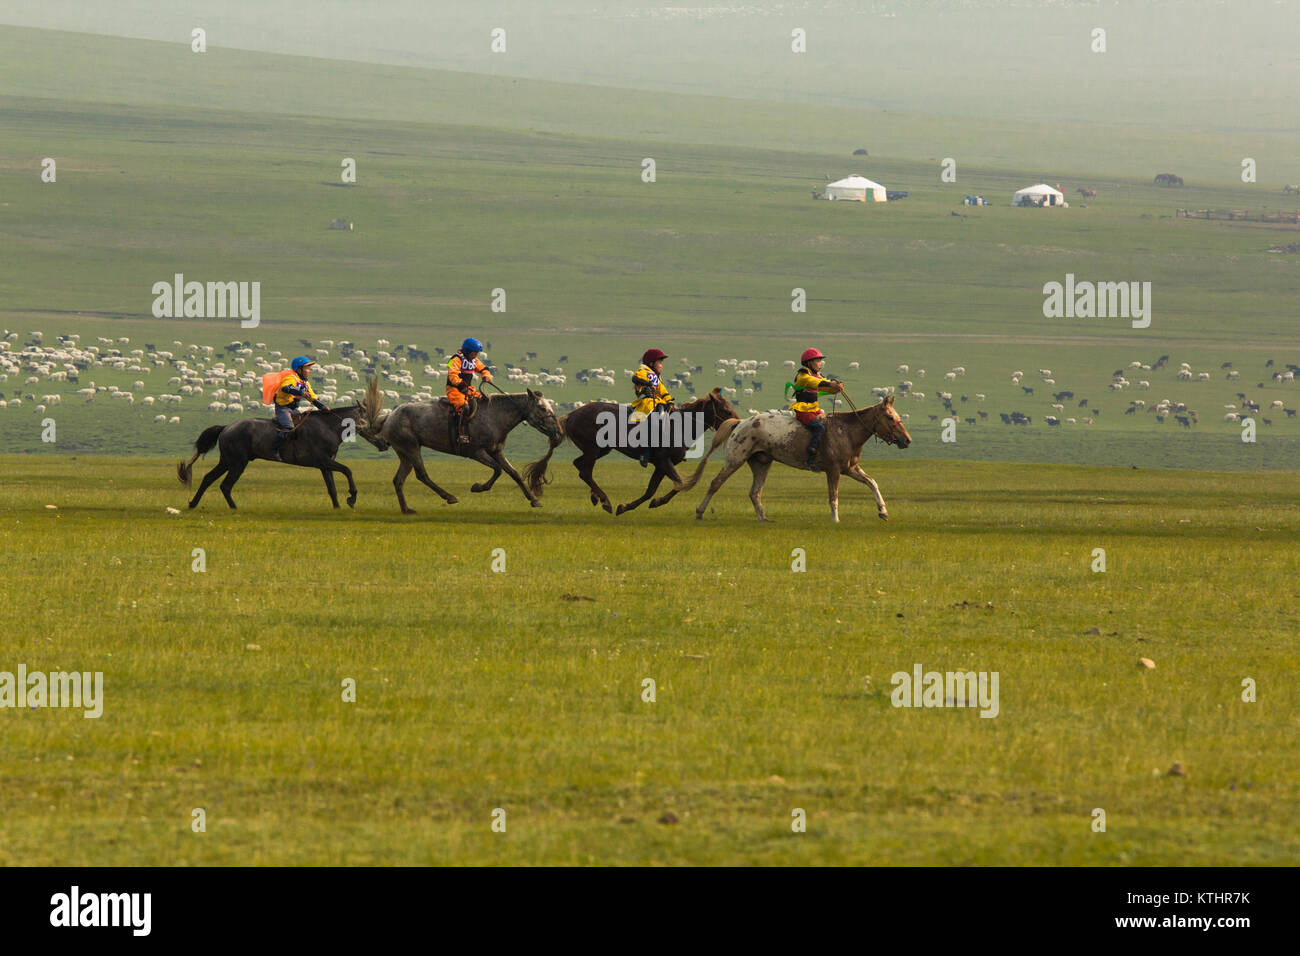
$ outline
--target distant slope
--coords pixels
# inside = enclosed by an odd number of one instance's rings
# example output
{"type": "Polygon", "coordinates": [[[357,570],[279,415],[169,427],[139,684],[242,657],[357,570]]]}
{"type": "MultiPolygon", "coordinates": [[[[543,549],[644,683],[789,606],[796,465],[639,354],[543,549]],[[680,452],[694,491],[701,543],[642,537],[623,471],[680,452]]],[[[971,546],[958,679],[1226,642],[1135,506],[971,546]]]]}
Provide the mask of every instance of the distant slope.
{"type": "MultiPolygon", "coordinates": [[[[193,54],[185,42],[165,43],[0,26],[0,88],[10,95],[119,104],[196,107],[321,117],[482,126],[616,138],[648,144],[670,142],[768,148],[842,156],[847,169],[851,150],[862,145],[875,156],[929,161],[937,184],[940,159],[952,156],[959,164],[1040,170],[1043,176],[1110,174],[1148,178],[1163,170],[1175,170],[1190,182],[1238,183],[1243,155],[1257,160],[1260,190],[1299,180],[1300,132],[1294,122],[1229,136],[1198,130],[1159,130],[1151,126],[1118,127],[1076,122],[962,117],[627,90],[454,72],[253,53],[223,48],[213,39],[206,54],[193,54]]],[[[915,74],[918,84],[932,81],[923,69],[915,74]]]]}

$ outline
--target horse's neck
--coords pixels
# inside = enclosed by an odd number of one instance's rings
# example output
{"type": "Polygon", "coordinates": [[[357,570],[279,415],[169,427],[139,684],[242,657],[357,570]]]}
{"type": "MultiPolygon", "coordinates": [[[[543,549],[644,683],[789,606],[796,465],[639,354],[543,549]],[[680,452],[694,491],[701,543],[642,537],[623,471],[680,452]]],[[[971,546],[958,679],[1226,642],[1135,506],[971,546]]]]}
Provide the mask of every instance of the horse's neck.
{"type": "Polygon", "coordinates": [[[836,414],[836,418],[845,429],[847,435],[854,446],[860,448],[870,437],[874,430],[875,420],[879,413],[877,408],[869,407],[856,412],[852,411],[836,414]]]}
{"type": "Polygon", "coordinates": [[[330,413],[323,413],[318,410],[304,414],[313,418],[317,418],[324,427],[331,432],[341,433],[345,425],[345,421],[351,417],[354,421],[361,408],[360,404],[346,407],[330,409],[330,413]]]}
{"type": "Polygon", "coordinates": [[[510,430],[525,419],[525,415],[514,395],[505,394],[489,396],[488,401],[490,407],[497,411],[496,413],[506,418],[510,430]],[[510,411],[502,413],[499,409],[507,409],[510,411]]]}

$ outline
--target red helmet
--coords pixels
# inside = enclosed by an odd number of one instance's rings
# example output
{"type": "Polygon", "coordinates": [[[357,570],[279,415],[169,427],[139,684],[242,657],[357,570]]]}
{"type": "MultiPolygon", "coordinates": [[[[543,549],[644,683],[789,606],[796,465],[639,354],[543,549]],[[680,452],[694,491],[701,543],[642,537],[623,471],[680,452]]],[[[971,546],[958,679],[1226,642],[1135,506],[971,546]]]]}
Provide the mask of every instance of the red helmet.
{"type": "Polygon", "coordinates": [[[666,359],[667,355],[661,350],[652,348],[646,351],[642,357],[642,363],[646,365],[650,365],[654,362],[662,359],[666,359]]]}
{"type": "Polygon", "coordinates": [[[805,364],[816,359],[824,359],[827,357],[816,348],[809,348],[802,353],[801,358],[801,363],[805,364]]]}

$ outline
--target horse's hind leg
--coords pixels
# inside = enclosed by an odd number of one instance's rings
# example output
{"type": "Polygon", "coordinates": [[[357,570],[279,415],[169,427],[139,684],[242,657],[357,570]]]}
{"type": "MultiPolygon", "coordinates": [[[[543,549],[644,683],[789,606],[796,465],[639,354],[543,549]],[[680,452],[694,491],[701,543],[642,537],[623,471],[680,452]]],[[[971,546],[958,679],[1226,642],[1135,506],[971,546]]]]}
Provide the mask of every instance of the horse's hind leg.
{"type": "Polygon", "coordinates": [[[762,505],[761,495],[771,467],[772,459],[755,457],[748,460],[753,475],[753,479],[750,492],[750,497],[756,512],[759,521],[768,521],[762,505]]]}
{"type": "Polygon", "coordinates": [[[594,466],[596,462],[604,454],[594,455],[585,450],[573,463],[578,472],[580,477],[591,489],[590,498],[592,505],[600,505],[607,513],[612,513],[613,507],[607,496],[594,480],[594,466]]]}
{"type": "Polygon", "coordinates": [[[868,486],[874,495],[877,504],[879,517],[883,520],[888,520],[888,515],[885,503],[876,482],[871,478],[855,463],[846,473],[852,478],[868,486]]]}
{"type": "Polygon", "coordinates": [[[340,506],[338,501],[337,494],[332,472],[327,467],[323,466],[318,470],[320,470],[334,509],[338,509],[340,506]]]}
{"type": "Polygon", "coordinates": [[[196,507],[208,487],[218,478],[228,470],[228,465],[223,459],[212,469],[205,475],[197,491],[189,503],[188,507],[192,509],[196,507]]]}
{"type": "Polygon", "coordinates": [[[727,460],[717,476],[712,481],[706,495],[696,510],[696,519],[701,519],[712,497],[732,474],[742,465],[745,459],[727,460]]]}
{"type": "Polygon", "coordinates": [[[236,506],[231,495],[231,490],[247,466],[247,458],[232,463],[225,478],[221,483],[220,488],[227,501],[230,508],[235,511],[236,506]]]}

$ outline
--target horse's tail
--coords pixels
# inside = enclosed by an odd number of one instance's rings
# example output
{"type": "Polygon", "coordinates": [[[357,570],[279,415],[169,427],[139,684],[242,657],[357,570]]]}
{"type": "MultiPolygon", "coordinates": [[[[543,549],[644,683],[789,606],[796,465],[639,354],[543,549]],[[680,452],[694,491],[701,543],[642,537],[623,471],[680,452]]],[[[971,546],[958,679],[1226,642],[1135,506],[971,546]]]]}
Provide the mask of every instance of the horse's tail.
{"type": "Polygon", "coordinates": [[[564,442],[566,435],[565,424],[569,415],[566,415],[557,420],[561,431],[557,437],[549,440],[549,447],[546,455],[542,458],[526,465],[523,470],[523,475],[529,491],[536,497],[541,497],[543,486],[550,482],[546,477],[547,466],[556,448],[564,442]]]}
{"type": "Polygon", "coordinates": [[[390,411],[382,408],[383,402],[383,395],[379,388],[377,376],[372,376],[368,383],[362,405],[362,421],[358,423],[357,430],[362,437],[381,451],[387,451],[390,445],[381,437],[382,427],[390,411]]]}
{"type": "Polygon", "coordinates": [[[674,484],[674,490],[678,492],[690,491],[699,481],[710,457],[713,452],[728,439],[735,428],[740,423],[741,419],[733,418],[722,423],[718,428],[712,443],[708,451],[703,457],[691,477],[684,482],[674,484]]]}
{"type": "Polygon", "coordinates": [[[204,430],[195,442],[195,454],[187,461],[177,461],[177,475],[180,482],[188,488],[191,484],[193,463],[200,457],[207,454],[216,444],[220,434],[226,426],[220,425],[214,425],[204,430]]]}

